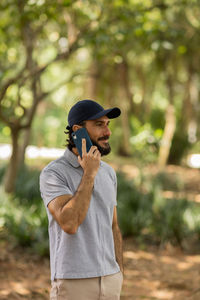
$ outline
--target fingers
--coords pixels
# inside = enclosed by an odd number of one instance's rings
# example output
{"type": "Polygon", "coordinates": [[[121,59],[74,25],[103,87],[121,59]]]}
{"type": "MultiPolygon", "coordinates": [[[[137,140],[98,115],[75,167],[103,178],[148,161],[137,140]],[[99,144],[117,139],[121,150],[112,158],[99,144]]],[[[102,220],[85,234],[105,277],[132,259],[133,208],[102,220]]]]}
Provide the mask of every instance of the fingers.
{"type": "Polygon", "coordinates": [[[101,154],[98,150],[97,148],[94,153],[93,153],[95,158],[98,157],[98,158],[101,157],[101,154]]]}
{"type": "Polygon", "coordinates": [[[86,139],[82,139],[82,157],[87,155],[96,157],[101,156],[101,155],[97,147],[96,146],[92,146],[87,154],[86,143],[86,139]]]}
{"type": "Polygon", "coordinates": [[[97,151],[98,151],[96,146],[92,146],[89,151],[88,153],[89,155],[93,154],[97,151]]]}
{"type": "Polygon", "coordinates": [[[86,147],[86,140],[84,137],[82,140],[82,156],[87,154],[86,147]]]}

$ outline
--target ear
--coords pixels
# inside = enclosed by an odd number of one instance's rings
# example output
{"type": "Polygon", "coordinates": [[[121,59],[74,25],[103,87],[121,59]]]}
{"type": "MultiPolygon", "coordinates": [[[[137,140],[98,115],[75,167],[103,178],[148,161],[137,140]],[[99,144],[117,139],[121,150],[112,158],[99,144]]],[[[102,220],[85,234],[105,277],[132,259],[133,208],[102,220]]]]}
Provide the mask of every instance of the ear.
{"type": "Polygon", "coordinates": [[[74,125],[73,124],[72,129],[74,132],[83,127],[79,125],[74,125]]]}

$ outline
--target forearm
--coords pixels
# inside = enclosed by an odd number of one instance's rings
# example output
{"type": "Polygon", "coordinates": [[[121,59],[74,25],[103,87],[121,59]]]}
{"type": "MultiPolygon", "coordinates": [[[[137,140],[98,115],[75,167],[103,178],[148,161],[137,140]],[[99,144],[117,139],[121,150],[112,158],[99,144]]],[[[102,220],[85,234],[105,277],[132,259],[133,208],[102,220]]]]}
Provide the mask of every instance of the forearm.
{"type": "Polygon", "coordinates": [[[94,176],[90,175],[84,173],[82,179],[78,188],[76,192],[67,203],[63,206],[62,211],[60,215],[60,222],[69,228],[73,228],[72,232],[73,231],[77,232],[76,231],[85,218],[89,207],[93,189],[94,183],[94,176]]]}
{"type": "Polygon", "coordinates": [[[123,273],[123,242],[121,233],[118,225],[114,226],[113,225],[112,231],[113,229],[113,234],[115,250],[116,260],[120,267],[120,269],[123,273]]]}

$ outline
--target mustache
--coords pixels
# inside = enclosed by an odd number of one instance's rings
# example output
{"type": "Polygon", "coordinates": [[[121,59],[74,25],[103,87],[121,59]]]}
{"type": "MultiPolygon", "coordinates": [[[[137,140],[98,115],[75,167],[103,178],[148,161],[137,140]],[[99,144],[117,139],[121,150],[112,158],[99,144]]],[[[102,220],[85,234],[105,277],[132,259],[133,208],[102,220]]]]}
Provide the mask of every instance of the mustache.
{"type": "Polygon", "coordinates": [[[107,136],[101,137],[97,140],[99,141],[104,140],[109,140],[109,136],[107,135],[107,136]]]}

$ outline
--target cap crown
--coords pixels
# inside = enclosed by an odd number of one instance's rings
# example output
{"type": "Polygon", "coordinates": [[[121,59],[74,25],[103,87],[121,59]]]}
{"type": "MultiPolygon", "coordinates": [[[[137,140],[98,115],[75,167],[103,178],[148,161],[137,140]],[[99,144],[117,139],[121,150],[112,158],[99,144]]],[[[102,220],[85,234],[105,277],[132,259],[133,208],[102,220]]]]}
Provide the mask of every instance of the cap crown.
{"type": "Polygon", "coordinates": [[[71,109],[68,116],[68,122],[69,126],[72,126],[81,122],[89,119],[93,116],[104,110],[102,106],[96,102],[92,100],[82,100],[78,102],[71,108],[71,109]]]}

